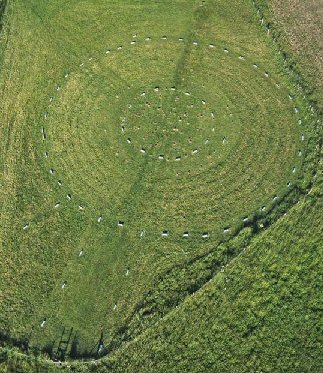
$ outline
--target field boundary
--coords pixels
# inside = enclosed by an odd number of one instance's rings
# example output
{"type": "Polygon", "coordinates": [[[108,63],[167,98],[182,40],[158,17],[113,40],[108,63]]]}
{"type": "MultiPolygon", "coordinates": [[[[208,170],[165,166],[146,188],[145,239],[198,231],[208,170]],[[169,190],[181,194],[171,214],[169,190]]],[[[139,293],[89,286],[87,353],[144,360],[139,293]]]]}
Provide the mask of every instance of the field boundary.
{"type": "Polygon", "coordinates": [[[151,290],[145,294],[141,303],[137,306],[127,324],[121,328],[104,352],[108,354],[114,351],[124,343],[136,338],[143,332],[151,327],[175,308],[179,306],[186,298],[198,291],[234,259],[239,256],[260,231],[267,229],[287,213],[301,198],[306,196],[312,189],[317,172],[323,143],[322,138],[322,125],[321,118],[322,114],[316,104],[307,97],[311,95],[300,73],[297,69],[294,59],[284,50],[284,46],[280,44],[279,33],[264,16],[262,8],[256,0],[251,0],[259,17],[260,26],[267,34],[283,59],[284,69],[293,85],[300,92],[306,92],[303,99],[308,106],[312,116],[311,123],[314,127],[309,129],[313,136],[313,143],[306,148],[307,153],[303,163],[305,179],[303,185],[295,186],[290,190],[265,214],[259,214],[255,212],[253,219],[236,230],[234,234],[227,240],[223,240],[212,250],[181,265],[174,266],[159,276],[154,283],[151,290]],[[220,249],[226,251],[226,257],[222,263],[213,257],[220,249]],[[238,239],[242,236],[242,245],[233,245],[234,240],[238,239]],[[179,281],[184,278],[188,281],[184,286],[179,281]],[[190,269],[195,266],[199,268],[199,272],[190,269]],[[173,284],[173,288],[166,289],[168,284],[173,284]],[[183,276],[183,272],[187,272],[191,276],[183,276]],[[192,280],[194,273],[196,278],[192,280]],[[163,302],[159,302],[162,297],[163,302]],[[180,284],[183,288],[179,289],[180,284]],[[248,228],[252,230],[248,232],[248,228]]]}

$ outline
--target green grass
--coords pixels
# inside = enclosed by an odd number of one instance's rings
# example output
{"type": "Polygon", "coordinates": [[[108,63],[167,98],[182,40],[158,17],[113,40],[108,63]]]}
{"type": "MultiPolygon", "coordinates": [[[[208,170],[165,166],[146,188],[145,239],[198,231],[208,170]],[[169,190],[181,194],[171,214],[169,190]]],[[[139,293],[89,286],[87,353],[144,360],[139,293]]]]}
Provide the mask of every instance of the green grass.
{"type": "Polygon", "coordinates": [[[322,253],[322,243],[319,235],[321,230],[322,203],[314,200],[322,196],[317,188],[312,196],[301,200],[284,218],[267,231],[259,235],[238,258],[229,264],[223,272],[219,272],[206,286],[189,298],[179,307],[137,339],[114,354],[105,362],[101,362],[102,371],[109,366],[113,372],[129,372],[137,370],[141,372],[157,372],[161,371],[182,372],[187,370],[191,372],[248,372],[253,371],[272,372],[306,372],[321,371],[321,357],[322,346],[318,337],[322,330],[320,323],[320,310],[322,306],[318,273],[323,272],[320,260],[322,253]]]}
{"type": "MultiPolygon", "coordinates": [[[[319,213],[311,215],[312,202],[304,200],[284,222],[276,221],[309,187],[317,155],[314,123],[317,119],[285,70],[276,48],[260,27],[253,5],[245,2],[206,1],[203,6],[197,1],[100,1],[8,2],[1,44],[1,184],[0,309],[0,328],[18,340],[30,334],[30,346],[40,348],[51,345],[56,349],[63,326],[75,329],[79,353],[95,352],[102,330],[106,347],[114,351],[125,339],[132,341],[100,364],[111,364],[118,371],[132,371],[140,366],[143,371],[182,371],[203,351],[210,354],[197,363],[195,371],[211,369],[216,362],[223,371],[218,354],[224,354],[232,372],[253,353],[230,354],[246,338],[249,348],[255,348],[248,327],[235,318],[247,307],[257,309],[256,316],[241,322],[254,322],[253,330],[274,318],[273,329],[280,319],[269,301],[277,289],[277,304],[283,301],[284,286],[274,288],[269,280],[263,285],[261,270],[277,262],[276,272],[280,273],[284,254],[288,263],[293,257],[292,252],[284,252],[295,232],[310,231],[310,221],[319,222],[319,213]],[[195,341],[188,354],[177,346],[187,339],[195,341]],[[233,277],[227,301],[223,286],[226,277],[233,277]],[[219,348],[211,353],[203,343],[217,340],[219,348]],[[209,319],[214,318],[213,328],[201,330],[201,322],[209,319]],[[181,365],[174,369],[172,355],[181,356],[181,365]],[[273,223],[273,227],[255,238],[255,232],[273,223]],[[267,257],[268,239],[275,243],[271,256],[267,257]],[[254,295],[259,297],[261,305],[250,303],[254,295]],[[246,292],[239,300],[237,293],[239,288],[246,292]],[[296,226],[285,236],[288,224],[296,226]],[[217,301],[209,301],[211,291],[217,301]],[[159,337],[163,347],[155,345],[159,337]],[[232,342],[231,335],[240,336],[232,342]],[[247,292],[252,282],[255,288],[247,292]]],[[[250,369],[266,369],[267,361],[250,360],[250,369]]],[[[298,290],[307,279],[304,273],[295,285],[298,290]]],[[[301,312],[305,295],[294,305],[301,312]]],[[[295,245],[300,254],[303,243],[301,236],[295,245]]],[[[314,239],[312,249],[317,251],[318,243],[314,239]]],[[[294,325],[289,338],[294,338],[294,325]]]]}

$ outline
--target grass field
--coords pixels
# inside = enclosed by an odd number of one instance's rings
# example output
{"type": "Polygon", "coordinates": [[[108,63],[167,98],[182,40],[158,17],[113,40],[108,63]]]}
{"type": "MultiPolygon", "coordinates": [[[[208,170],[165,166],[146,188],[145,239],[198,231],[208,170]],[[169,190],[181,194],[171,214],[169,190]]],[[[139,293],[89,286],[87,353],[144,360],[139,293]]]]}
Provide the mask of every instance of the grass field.
{"type": "MultiPolygon", "coordinates": [[[[0,332],[17,340],[27,339],[30,348],[56,353],[64,326],[67,334],[73,328],[67,354],[96,356],[100,338],[108,357],[95,364],[97,371],[208,371],[270,371],[273,363],[282,371],[317,371],[319,346],[315,338],[319,331],[317,312],[320,307],[314,291],[322,242],[321,167],[319,163],[321,121],[307,97],[288,72],[280,49],[263,28],[252,2],[238,1],[91,1],[7,1],[1,37],[0,112],[1,159],[0,332]],[[299,321],[303,325],[299,339],[308,332],[310,345],[294,344],[299,321]],[[276,352],[290,342],[285,358],[277,358],[276,352]],[[297,365],[289,355],[309,356],[297,365]],[[267,338],[277,330],[275,345],[267,338]],[[301,314],[305,319],[293,317],[291,312],[301,314]],[[267,352],[263,359],[259,358],[265,348],[267,352]],[[304,303],[310,305],[304,313],[304,303]]],[[[90,366],[75,363],[75,371],[85,371],[90,366]]]]}

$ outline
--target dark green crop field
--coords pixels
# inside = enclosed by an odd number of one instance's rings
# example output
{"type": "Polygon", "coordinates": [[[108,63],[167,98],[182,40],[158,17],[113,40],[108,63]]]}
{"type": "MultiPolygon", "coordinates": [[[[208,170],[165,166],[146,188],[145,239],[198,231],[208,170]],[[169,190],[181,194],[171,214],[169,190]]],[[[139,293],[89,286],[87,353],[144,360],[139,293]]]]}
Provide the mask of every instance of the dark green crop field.
{"type": "MultiPolygon", "coordinates": [[[[83,0],[10,0],[1,2],[0,83],[0,372],[103,371],[128,372],[322,372],[320,334],[323,231],[322,194],[322,119],[317,100],[320,90],[296,64],[286,38],[280,37],[276,11],[266,1],[182,0],[83,0]]],[[[309,76],[318,78],[320,73],[311,69],[309,76]]]]}

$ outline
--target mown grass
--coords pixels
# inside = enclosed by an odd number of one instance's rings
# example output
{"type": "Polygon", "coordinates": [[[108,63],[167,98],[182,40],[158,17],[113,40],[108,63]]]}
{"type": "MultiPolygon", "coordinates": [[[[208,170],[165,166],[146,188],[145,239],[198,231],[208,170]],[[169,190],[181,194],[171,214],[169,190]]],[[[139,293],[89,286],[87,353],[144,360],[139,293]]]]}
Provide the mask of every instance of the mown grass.
{"type": "MultiPolygon", "coordinates": [[[[229,358],[230,322],[242,327],[230,312],[224,321],[217,313],[212,330],[205,330],[200,336],[200,309],[190,298],[176,311],[171,310],[216,274],[220,268],[240,253],[247,243],[220,245],[241,229],[245,217],[256,222],[259,214],[265,215],[278,203],[272,200],[276,194],[281,199],[293,187],[303,193],[309,184],[313,164],[314,120],[306,103],[293,87],[271,43],[258,26],[256,16],[250,4],[207,1],[203,7],[193,0],[163,3],[127,2],[120,4],[103,2],[38,3],[11,2],[8,7],[8,21],[2,35],[9,40],[4,48],[2,88],[3,180],[2,236],[1,257],[6,258],[1,264],[2,328],[18,337],[31,333],[31,346],[42,347],[53,342],[56,348],[62,326],[73,327],[77,331],[79,352],[95,351],[102,329],[107,347],[128,320],[131,340],[149,327],[143,336],[111,357],[107,364],[122,372],[140,365],[143,371],[187,369],[187,360],[208,351],[207,347],[190,348],[191,354],[178,353],[178,343],[172,333],[181,336],[184,325],[189,324],[187,337],[202,346],[205,341],[219,339],[219,329],[225,335],[218,350],[197,362],[195,369],[211,369],[225,350],[231,369],[248,354],[229,358]],[[136,323],[136,313],[147,313],[147,298],[152,318],[146,324],[136,323]],[[179,132],[173,131],[175,119],[187,111],[190,125],[178,124],[179,132]],[[170,347],[165,350],[154,345],[157,335],[170,347]],[[177,353],[182,360],[179,367],[174,368],[171,356],[177,353]],[[125,134],[121,132],[122,117],[127,117],[125,134]],[[160,162],[157,158],[160,153],[170,160],[160,162]],[[169,231],[169,238],[160,237],[163,230],[169,231]],[[47,321],[45,328],[39,326],[45,317],[47,321]],[[118,220],[124,222],[124,227],[117,227],[118,220]],[[181,237],[186,230],[189,234],[188,239],[181,237]],[[294,111],[295,105],[301,111],[297,116],[294,111]],[[199,149],[198,154],[191,154],[194,147],[199,149]],[[211,116],[215,112],[214,131],[211,116]],[[156,348],[161,354],[159,359],[154,352],[156,348]],[[141,303],[145,291],[149,296],[141,303]],[[153,324],[167,314],[157,326],[153,324]],[[68,288],[60,288],[65,280],[68,288]],[[172,335],[173,347],[167,335],[172,335]],[[43,140],[42,127],[47,135],[43,140]],[[207,231],[208,239],[201,238],[207,231]]],[[[235,284],[228,302],[220,302],[226,296],[221,287],[229,269],[215,276],[217,305],[200,297],[206,319],[210,319],[215,307],[226,312],[234,303],[240,312],[252,295],[236,300],[236,288],[245,288],[251,279],[251,268],[240,258],[232,263],[235,284]]],[[[241,257],[250,254],[255,264],[266,260],[265,245],[260,238],[241,257]]],[[[291,239],[289,234],[276,250],[279,254],[291,239]]],[[[300,231],[301,219],[295,218],[296,231],[300,231]]],[[[267,296],[271,297],[274,290],[269,282],[267,296]]],[[[257,317],[253,329],[258,329],[259,321],[257,317]]],[[[254,292],[265,291],[260,285],[254,292]]],[[[250,363],[254,369],[259,361],[250,363]]],[[[301,310],[303,297],[297,307],[301,310]]]]}

